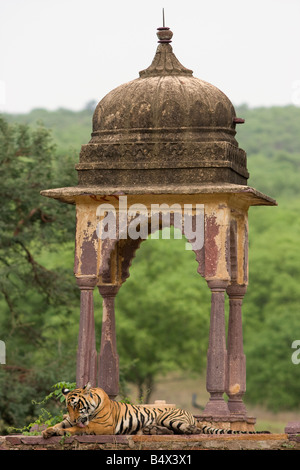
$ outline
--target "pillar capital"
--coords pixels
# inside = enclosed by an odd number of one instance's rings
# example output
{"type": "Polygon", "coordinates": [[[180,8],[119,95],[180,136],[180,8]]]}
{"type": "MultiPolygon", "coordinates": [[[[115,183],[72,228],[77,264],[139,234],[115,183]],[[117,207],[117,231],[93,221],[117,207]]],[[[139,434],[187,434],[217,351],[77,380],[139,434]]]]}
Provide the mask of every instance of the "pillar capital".
{"type": "Polygon", "coordinates": [[[100,285],[99,284],[98,289],[102,297],[115,297],[117,294],[120,288],[120,285],[100,285]]]}
{"type": "Polygon", "coordinates": [[[230,281],[225,279],[207,279],[207,284],[211,291],[216,292],[221,292],[226,290],[228,286],[230,281]]]}
{"type": "Polygon", "coordinates": [[[81,290],[93,290],[95,287],[97,283],[97,276],[95,275],[76,275],[76,279],[77,285],[81,290]]]}
{"type": "Polygon", "coordinates": [[[243,298],[245,295],[247,290],[247,286],[246,284],[242,284],[232,283],[227,287],[226,291],[230,298],[235,299],[243,299],[243,298]]]}

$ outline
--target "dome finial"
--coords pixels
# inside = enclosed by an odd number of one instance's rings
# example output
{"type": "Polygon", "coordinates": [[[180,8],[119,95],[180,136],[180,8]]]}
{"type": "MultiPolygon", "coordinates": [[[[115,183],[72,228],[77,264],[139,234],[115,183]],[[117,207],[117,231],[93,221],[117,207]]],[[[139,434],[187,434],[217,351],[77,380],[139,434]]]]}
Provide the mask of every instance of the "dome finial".
{"type": "Polygon", "coordinates": [[[140,77],[144,78],[151,76],[176,75],[192,75],[193,71],[184,67],[178,60],[174,54],[172,48],[170,44],[173,33],[170,28],[165,26],[165,22],[164,9],[163,10],[163,26],[158,28],[157,29],[158,42],[159,44],[157,48],[156,53],[151,65],[146,69],[140,71],[140,77]]]}
{"type": "Polygon", "coordinates": [[[158,38],[159,38],[158,43],[167,43],[167,44],[172,42],[171,39],[173,35],[173,33],[170,29],[170,28],[165,26],[165,17],[164,8],[162,9],[163,19],[163,26],[156,29],[158,30],[157,34],[158,38]]]}

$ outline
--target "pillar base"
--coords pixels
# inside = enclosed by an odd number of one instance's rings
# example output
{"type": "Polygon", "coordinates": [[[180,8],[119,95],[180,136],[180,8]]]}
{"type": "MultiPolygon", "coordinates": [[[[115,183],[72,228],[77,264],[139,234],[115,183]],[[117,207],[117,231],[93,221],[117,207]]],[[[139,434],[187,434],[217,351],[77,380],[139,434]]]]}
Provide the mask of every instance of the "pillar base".
{"type": "Polygon", "coordinates": [[[207,416],[211,417],[212,416],[219,416],[226,417],[230,415],[230,412],[227,404],[223,398],[223,396],[211,396],[209,400],[205,407],[204,412],[203,410],[202,416],[206,417],[207,416]]]}
{"type": "Polygon", "coordinates": [[[237,431],[255,432],[256,418],[246,416],[242,417],[236,416],[231,415],[227,416],[222,415],[218,416],[198,415],[194,415],[196,419],[200,424],[222,429],[237,431]]]}
{"type": "Polygon", "coordinates": [[[228,407],[231,415],[237,416],[244,417],[247,415],[247,410],[245,405],[241,397],[230,397],[229,395],[228,403],[228,407]]]}

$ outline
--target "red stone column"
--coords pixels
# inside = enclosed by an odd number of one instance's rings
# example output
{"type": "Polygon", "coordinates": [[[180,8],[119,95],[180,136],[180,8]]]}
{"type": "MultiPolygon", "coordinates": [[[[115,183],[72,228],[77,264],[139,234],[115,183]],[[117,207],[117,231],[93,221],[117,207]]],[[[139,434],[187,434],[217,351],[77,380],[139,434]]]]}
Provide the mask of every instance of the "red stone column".
{"type": "Polygon", "coordinates": [[[246,285],[239,285],[233,282],[227,289],[227,293],[229,296],[229,311],[228,334],[228,341],[227,345],[228,361],[226,392],[229,398],[228,402],[228,406],[231,414],[244,417],[246,414],[246,408],[243,402],[242,398],[246,390],[246,358],[243,351],[242,311],[242,302],[247,289],[246,285]]]}
{"type": "Polygon", "coordinates": [[[82,387],[90,382],[92,386],[96,386],[97,368],[97,354],[95,342],[94,310],[93,295],[93,291],[97,281],[97,277],[93,275],[84,275],[80,276],[76,276],[77,284],[81,291],[80,308],[80,319],[78,345],[77,356],[77,362],[76,379],[77,387],[82,387]]]}
{"type": "Polygon", "coordinates": [[[119,286],[113,285],[109,285],[105,286],[99,286],[99,291],[103,299],[103,314],[102,325],[101,344],[99,358],[98,386],[104,389],[107,394],[112,398],[114,398],[118,395],[119,379],[119,360],[117,352],[115,324],[115,297],[119,289],[119,286]]]}
{"type": "Polygon", "coordinates": [[[211,310],[210,325],[209,346],[207,356],[207,369],[206,386],[207,390],[210,394],[210,398],[203,412],[203,416],[212,417],[225,417],[229,416],[228,406],[223,397],[225,391],[226,381],[227,358],[225,325],[224,302],[225,291],[229,281],[221,280],[208,280],[208,285],[211,290],[211,310]]]}

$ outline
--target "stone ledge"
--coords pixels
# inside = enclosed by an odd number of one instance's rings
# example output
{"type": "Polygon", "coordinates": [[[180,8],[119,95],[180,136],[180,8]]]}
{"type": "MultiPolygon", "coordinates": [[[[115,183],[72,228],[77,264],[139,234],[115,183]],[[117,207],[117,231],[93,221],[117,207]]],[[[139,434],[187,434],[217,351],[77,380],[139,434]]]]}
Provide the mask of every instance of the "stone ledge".
{"type": "Polygon", "coordinates": [[[61,437],[57,436],[45,439],[40,436],[10,435],[0,437],[0,450],[109,450],[117,451],[130,450],[138,451],[143,450],[182,450],[186,451],[199,450],[284,450],[294,449],[300,450],[300,443],[295,440],[289,438],[288,434],[250,434],[246,435],[171,435],[151,436],[137,435],[113,436],[99,435],[95,436],[87,435],[68,437],[61,437]]]}
{"type": "Polygon", "coordinates": [[[196,195],[227,194],[231,195],[235,194],[240,198],[242,198],[249,202],[249,205],[265,205],[276,206],[277,202],[272,198],[247,185],[231,184],[226,183],[222,185],[218,184],[189,185],[187,186],[170,185],[158,186],[153,185],[147,188],[143,186],[136,185],[127,187],[123,186],[107,187],[98,185],[86,186],[79,186],[49,189],[41,191],[41,195],[47,197],[61,200],[66,203],[75,204],[77,197],[82,196],[107,196],[134,195],[138,196],[143,195],[174,195],[178,194],[183,195],[196,195]]]}

